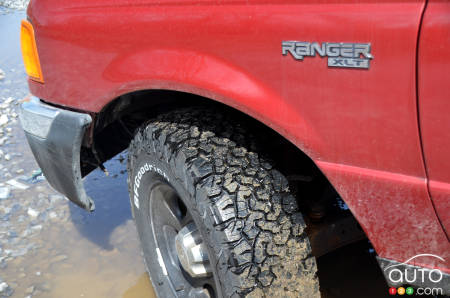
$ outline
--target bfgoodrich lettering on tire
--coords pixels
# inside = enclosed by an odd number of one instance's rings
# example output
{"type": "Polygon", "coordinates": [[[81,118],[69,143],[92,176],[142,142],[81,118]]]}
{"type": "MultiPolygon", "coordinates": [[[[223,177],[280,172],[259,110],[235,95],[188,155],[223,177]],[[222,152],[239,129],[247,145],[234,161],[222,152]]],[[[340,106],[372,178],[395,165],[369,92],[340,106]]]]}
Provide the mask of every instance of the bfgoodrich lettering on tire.
{"type": "Polygon", "coordinates": [[[163,115],[147,123],[138,130],[129,148],[128,166],[130,197],[148,271],[156,291],[160,297],[240,297],[320,297],[315,262],[312,255],[302,216],[297,210],[296,199],[289,193],[287,180],[272,164],[258,154],[255,143],[238,122],[220,113],[203,109],[183,109],[163,115]]]}

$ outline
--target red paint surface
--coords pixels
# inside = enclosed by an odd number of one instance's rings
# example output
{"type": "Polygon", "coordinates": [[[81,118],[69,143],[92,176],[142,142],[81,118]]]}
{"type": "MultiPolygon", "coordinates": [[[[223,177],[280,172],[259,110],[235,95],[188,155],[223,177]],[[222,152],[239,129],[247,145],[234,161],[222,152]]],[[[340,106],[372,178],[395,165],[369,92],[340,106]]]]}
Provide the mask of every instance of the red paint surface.
{"type": "MultiPolygon", "coordinates": [[[[420,143],[416,96],[416,57],[417,39],[424,1],[306,1],[187,1],[65,0],[32,1],[28,11],[36,32],[37,44],[46,84],[30,83],[31,93],[45,100],[83,110],[98,112],[115,97],[134,90],[157,89],[179,90],[201,95],[223,102],[255,117],[281,133],[312,158],[334,185],[360,222],[381,257],[403,261],[418,253],[435,253],[449,260],[450,247],[428,196],[426,175],[420,143]],[[373,59],[369,70],[327,68],[327,58],[306,57],[302,62],[281,54],[281,43],[284,39],[316,42],[371,42],[373,59]]],[[[431,261],[425,265],[439,266],[431,261]]]]}
{"type": "Polygon", "coordinates": [[[420,123],[427,171],[429,178],[429,188],[436,210],[441,221],[444,226],[448,236],[450,236],[450,85],[450,1],[430,1],[424,16],[419,47],[419,75],[418,79],[420,123]]]}

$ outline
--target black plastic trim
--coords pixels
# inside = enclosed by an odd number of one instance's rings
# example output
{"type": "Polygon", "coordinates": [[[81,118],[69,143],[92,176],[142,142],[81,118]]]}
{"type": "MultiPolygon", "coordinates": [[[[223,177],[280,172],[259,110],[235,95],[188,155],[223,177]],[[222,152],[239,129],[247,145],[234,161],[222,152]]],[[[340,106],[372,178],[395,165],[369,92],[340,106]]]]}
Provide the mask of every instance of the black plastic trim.
{"type": "Polygon", "coordinates": [[[83,185],[80,167],[80,154],[82,141],[86,131],[92,121],[91,115],[87,114],[70,111],[53,107],[44,103],[33,97],[31,100],[22,104],[20,116],[23,128],[29,144],[37,162],[51,186],[74,203],[83,208],[89,211],[93,211],[95,207],[94,202],[87,195],[83,185]]]}

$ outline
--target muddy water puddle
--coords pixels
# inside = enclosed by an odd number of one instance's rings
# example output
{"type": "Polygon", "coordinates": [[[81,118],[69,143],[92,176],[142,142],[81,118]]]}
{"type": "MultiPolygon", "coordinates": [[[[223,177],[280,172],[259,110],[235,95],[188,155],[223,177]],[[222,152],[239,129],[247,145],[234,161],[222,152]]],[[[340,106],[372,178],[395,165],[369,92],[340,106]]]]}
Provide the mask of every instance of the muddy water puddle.
{"type": "Polygon", "coordinates": [[[50,188],[45,181],[30,184],[27,190],[11,190],[10,198],[4,200],[3,206],[21,206],[4,208],[17,209],[14,214],[10,214],[7,222],[1,222],[0,231],[8,232],[0,235],[4,267],[0,271],[0,278],[8,284],[12,291],[12,297],[133,297],[154,297],[143,263],[135,227],[131,218],[126,183],[126,173],[122,170],[116,172],[117,168],[124,167],[117,158],[106,165],[110,171],[110,176],[106,178],[100,170],[91,174],[85,181],[89,195],[96,198],[97,208],[94,213],[88,213],[73,205],[50,188]]]}

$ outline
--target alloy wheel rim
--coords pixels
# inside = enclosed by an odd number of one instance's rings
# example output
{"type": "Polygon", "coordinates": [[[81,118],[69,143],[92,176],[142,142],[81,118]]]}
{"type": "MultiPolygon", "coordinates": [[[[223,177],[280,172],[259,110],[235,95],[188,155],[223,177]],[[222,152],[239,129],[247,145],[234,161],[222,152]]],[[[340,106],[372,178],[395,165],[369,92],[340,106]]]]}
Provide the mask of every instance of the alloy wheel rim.
{"type": "Polygon", "coordinates": [[[176,296],[197,297],[211,298],[216,296],[216,285],[212,271],[209,262],[210,258],[200,232],[197,227],[191,215],[173,187],[164,182],[157,183],[151,188],[149,198],[150,202],[148,211],[151,228],[152,238],[156,246],[156,257],[161,268],[164,279],[168,281],[173,292],[176,296]]]}

